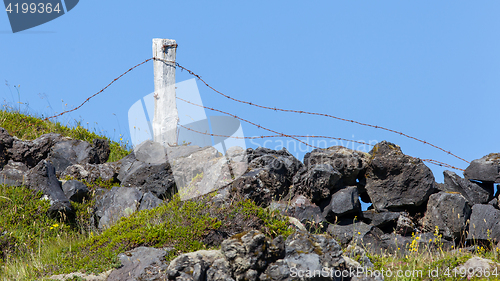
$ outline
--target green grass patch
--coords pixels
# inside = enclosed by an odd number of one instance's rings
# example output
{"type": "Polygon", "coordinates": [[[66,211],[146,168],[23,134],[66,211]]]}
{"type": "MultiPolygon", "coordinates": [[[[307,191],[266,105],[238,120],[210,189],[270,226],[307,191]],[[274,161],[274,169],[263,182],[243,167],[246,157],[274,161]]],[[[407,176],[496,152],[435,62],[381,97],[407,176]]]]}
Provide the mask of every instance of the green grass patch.
{"type": "Polygon", "coordinates": [[[166,258],[168,262],[179,254],[208,248],[203,242],[203,237],[211,230],[231,228],[232,219],[239,215],[244,215],[243,221],[258,221],[263,227],[263,232],[271,238],[280,235],[288,236],[291,232],[287,219],[274,212],[258,207],[250,200],[236,200],[231,204],[220,207],[216,207],[208,203],[210,196],[198,200],[181,202],[179,196],[175,196],[172,200],[154,209],[134,213],[130,217],[124,218],[100,234],[91,233],[87,239],[71,249],[66,248],[61,251],[58,263],[50,265],[51,273],[68,273],[76,271],[99,273],[110,269],[118,265],[117,254],[127,251],[139,246],[164,247],[172,247],[173,249],[166,258]]]}
{"type": "Polygon", "coordinates": [[[125,144],[112,141],[108,138],[92,132],[81,126],[81,125],[78,121],[74,127],[68,127],[63,125],[59,122],[43,121],[43,118],[32,116],[14,111],[0,110],[0,126],[8,131],[12,135],[24,140],[32,140],[44,134],[51,133],[57,133],[70,138],[86,141],[91,143],[95,139],[106,139],[108,140],[111,152],[109,157],[108,162],[112,162],[120,160],[131,152],[130,148],[127,148],[125,144]]]}
{"type": "Polygon", "coordinates": [[[27,280],[34,279],[44,270],[41,261],[49,259],[58,249],[58,245],[68,245],[68,241],[78,240],[80,235],[70,227],[68,223],[48,216],[47,213],[50,206],[48,200],[40,200],[41,196],[41,192],[36,192],[24,187],[16,187],[0,185],[0,280],[27,280]]]}

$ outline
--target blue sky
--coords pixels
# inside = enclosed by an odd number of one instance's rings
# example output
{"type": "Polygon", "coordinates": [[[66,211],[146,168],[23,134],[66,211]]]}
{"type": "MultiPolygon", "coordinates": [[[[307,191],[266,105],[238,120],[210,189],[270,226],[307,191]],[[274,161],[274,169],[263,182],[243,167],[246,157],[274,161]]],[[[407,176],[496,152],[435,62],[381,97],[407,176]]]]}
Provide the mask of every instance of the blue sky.
{"type": "MultiPolygon", "coordinates": [[[[324,113],[394,129],[438,145],[470,161],[492,152],[500,152],[499,108],[500,68],[500,2],[493,1],[160,1],[80,1],[68,14],[43,25],[12,35],[6,12],[0,12],[0,102],[16,107],[19,96],[14,85],[19,85],[21,108],[35,114],[47,116],[77,106],[130,67],[152,56],[152,38],[166,38],[178,40],[177,62],[201,75],[213,87],[231,96],[263,105],[324,113]]],[[[404,153],[424,159],[431,158],[465,169],[468,164],[434,148],[388,132],[322,117],[273,112],[233,102],[214,93],[202,84],[197,83],[204,105],[231,112],[256,123],[287,134],[322,135],[372,142],[387,140],[400,145],[404,153]]],[[[63,123],[78,121],[116,140],[129,138],[127,115],[129,109],[137,100],[153,92],[153,64],[149,62],[130,73],[78,110],[59,119],[63,123]]],[[[274,140],[266,143],[268,148],[280,148],[283,143],[300,161],[309,147],[294,145],[290,142],[274,140]]],[[[243,133],[247,136],[269,134],[247,124],[243,124],[243,133]]],[[[429,164],[438,181],[442,181],[442,168],[429,164]]],[[[177,82],[191,78],[186,72],[177,72],[177,82]]],[[[261,141],[246,142],[248,148],[265,144],[261,141]]],[[[207,115],[221,115],[206,111],[207,115]]]]}

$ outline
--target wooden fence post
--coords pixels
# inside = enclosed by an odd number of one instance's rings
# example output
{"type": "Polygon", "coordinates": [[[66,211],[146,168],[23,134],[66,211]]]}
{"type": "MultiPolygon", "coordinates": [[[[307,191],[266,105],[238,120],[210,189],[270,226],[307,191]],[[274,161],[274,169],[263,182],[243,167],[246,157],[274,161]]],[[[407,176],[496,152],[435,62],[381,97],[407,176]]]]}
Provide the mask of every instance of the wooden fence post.
{"type": "Polygon", "coordinates": [[[175,65],[177,44],[175,40],[167,39],[161,39],[155,38],[153,41],[153,57],[160,59],[154,61],[154,86],[155,108],[153,122],[153,131],[154,141],[163,144],[164,146],[177,145],[177,126],[179,119],[176,104],[175,79],[175,73],[176,69],[175,65]]]}

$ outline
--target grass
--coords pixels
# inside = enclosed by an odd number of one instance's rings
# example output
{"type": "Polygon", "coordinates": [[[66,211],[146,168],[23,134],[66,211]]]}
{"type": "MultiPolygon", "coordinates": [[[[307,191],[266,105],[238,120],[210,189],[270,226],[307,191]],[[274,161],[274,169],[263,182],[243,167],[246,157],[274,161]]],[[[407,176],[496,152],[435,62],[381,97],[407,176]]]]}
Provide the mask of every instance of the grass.
{"type": "Polygon", "coordinates": [[[124,143],[115,142],[104,136],[99,135],[86,129],[77,121],[76,126],[72,127],[63,126],[60,122],[44,121],[41,118],[20,113],[16,111],[11,111],[3,109],[5,110],[0,110],[0,126],[8,131],[12,135],[24,140],[32,140],[46,133],[57,133],[70,138],[82,140],[92,143],[93,140],[98,138],[108,140],[111,152],[109,157],[108,162],[112,162],[117,161],[129,154],[132,150],[126,147],[124,143]]]}
{"type": "MultiPolygon", "coordinates": [[[[89,273],[98,273],[118,266],[117,254],[140,246],[163,247],[171,247],[167,261],[181,253],[216,247],[211,245],[205,239],[211,231],[217,230],[229,233],[237,233],[251,228],[260,230],[267,236],[271,238],[281,235],[287,237],[292,231],[286,218],[275,212],[257,206],[254,202],[240,198],[232,198],[230,203],[218,206],[209,203],[213,195],[208,195],[196,200],[182,202],[177,195],[154,209],[141,211],[120,220],[114,225],[103,231],[97,230],[92,221],[93,209],[96,201],[95,193],[81,203],[72,203],[76,213],[75,218],[54,218],[47,215],[49,203],[41,199],[41,194],[23,187],[13,187],[0,185],[0,280],[45,280],[49,275],[79,271],[89,273]]],[[[419,246],[418,236],[414,235],[405,255],[398,252],[379,255],[368,252],[368,256],[375,266],[371,271],[386,272],[385,280],[499,280],[500,271],[492,271],[488,278],[467,276],[467,272],[453,273],[453,268],[462,264],[474,255],[490,259],[496,262],[500,261],[498,248],[478,246],[471,251],[456,249],[452,251],[443,251],[439,230],[436,228],[433,251],[419,246]],[[389,270],[393,276],[386,276],[389,270]]],[[[0,126],[19,138],[29,140],[46,133],[58,133],[76,139],[91,141],[96,138],[105,138],[78,125],[72,128],[66,127],[57,122],[46,122],[32,116],[27,116],[19,113],[0,110],[0,126]]],[[[110,161],[115,161],[128,154],[129,150],[119,143],[110,141],[111,153],[110,161]]],[[[83,181],[92,192],[98,187],[110,189],[118,183],[97,181],[91,183],[83,181]]]]}
{"type": "MultiPolygon", "coordinates": [[[[42,194],[33,191],[25,187],[15,187],[0,185],[0,250],[0,280],[39,280],[51,275],[78,271],[98,273],[118,266],[117,254],[139,246],[170,247],[174,249],[167,258],[172,259],[180,253],[208,248],[202,238],[211,231],[216,230],[235,232],[246,230],[245,225],[257,225],[267,236],[289,235],[291,231],[288,224],[288,220],[277,213],[261,208],[251,201],[235,198],[231,203],[217,207],[207,202],[212,196],[206,196],[197,200],[183,202],[176,196],[155,209],[138,212],[120,220],[114,225],[103,231],[97,230],[92,222],[93,210],[96,200],[94,191],[99,187],[109,189],[119,184],[115,182],[98,180],[94,182],[84,182],[92,194],[81,203],[71,202],[76,214],[74,218],[52,218],[47,215],[49,202],[41,199],[42,194]],[[238,222],[233,226],[231,219],[238,222]]],[[[3,110],[0,113],[0,125],[12,135],[25,140],[31,140],[47,133],[58,133],[64,136],[91,142],[94,138],[105,138],[78,125],[72,128],[66,127],[57,122],[48,122],[36,117],[3,110]]],[[[118,143],[110,141],[111,155],[109,161],[115,161],[128,154],[129,150],[118,143]]],[[[67,177],[59,180],[67,180],[72,179],[67,177]]]]}

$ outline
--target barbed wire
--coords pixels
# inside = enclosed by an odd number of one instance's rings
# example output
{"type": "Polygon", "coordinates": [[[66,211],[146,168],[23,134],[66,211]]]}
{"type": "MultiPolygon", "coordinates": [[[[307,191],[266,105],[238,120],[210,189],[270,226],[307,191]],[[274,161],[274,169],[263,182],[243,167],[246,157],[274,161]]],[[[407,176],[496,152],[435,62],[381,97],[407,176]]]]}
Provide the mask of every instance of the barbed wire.
{"type": "Polygon", "coordinates": [[[283,137],[286,137],[294,139],[299,142],[311,147],[316,148],[321,148],[307,143],[299,139],[283,133],[278,132],[268,128],[262,126],[250,121],[227,112],[217,109],[197,104],[178,97],[175,97],[178,99],[185,102],[190,104],[196,106],[206,109],[225,114],[237,119],[255,126],[261,129],[274,133],[283,137]]]}
{"type": "MultiPolygon", "coordinates": [[[[38,120],[34,123],[30,123],[25,127],[13,132],[13,134],[42,122],[52,119],[77,110],[96,96],[103,92],[114,83],[128,73],[138,67],[152,60],[157,60],[172,64],[172,65],[188,72],[189,74],[194,76],[212,90],[221,95],[234,101],[266,109],[277,111],[313,115],[322,116],[366,126],[380,129],[395,133],[431,146],[459,159],[468,163],[470,162],[444,149],[426,141],[408,135],[398,131],[375,125],[360,122],[353,120],[342,118],[328,114],[294,110],[275,107],[269,107],[237,99],[223,93],[212,87],[197,74],[176,62],[158,58],[152,57],[141,62],[130,68],[114,79],[106,86],[91,96],[86,99],[78,106],[72,109],[38,120]]],[[[310,147],[315,148],[321,148],[307,143],[299,139],[304,137],[313,138],[322,138],[339,140],[373,146],[365,142],[346,139],[328,136],[317,136],[291,135],[278,132],[232,114],[221,110],[196,104],[178,97],[179,100],[210,110],[228,115],[257,127],[276,134],[276,135],[245,137],[228,136],[205,133],[197,131],[182,125],[178,125],[184,128],[198,133],[221,137],[251,139],[284,137],[293,139],[310,147]]],[[[458,168],[443,162],[431,159],[423,159],[421,160],[432,164],[457,170],[464,171],[464,169],[458,168]]],[[[169,47],[178,47],[176,46],[166,46],[169,47]]]]}
{"type": "Polygon", "coordinates": [[[272,135],[250,136],[232,136],[216,134],[205,132],[198,131],[180,124],[177,125],[188,130],[196,133],[208,135],[216,137],[230,138],[239,139],[255,139],[272,138],[276,138],[289,136],[297,138],[312,138],[331,139],[350,142],[366,145],[373,147],[374,145],[361,141],[357,141],[348,139],[341,138],[328,136],[306,135],[272,135]]]}
{"type": "Polygon", "coordinates": [[[89,97],[78,106],[72,109],[64,111],[58,114],[44,118],[44,119],[37,120],[37,122],[28,124],[29,125],[25,127],[15,131],[12,134],[17,133],[22,130],[38,124],[39,123],[52,119],[77,110],[80,108],[91,99],[100,94],[104,91],[110,86],[125,75],[136,68],[144,64],[149,61],[153,60],[153,58],[149,58],[140,63],[139,63],[134,66],[130,68],[119,76],[114,79],[107,85],[99,91],[89,97]]]}
{"type": "MultiPolygon", "coordinates": [[[[258,139],[271,138],[275,138],[284,137],[281,135],[273,135],[251,136],[235,136],[223,135],[206,132],[199,131],[180,124],[178,126],[190,131],[197,133],[211,136],[216,137],[228,138],[241,139],[258,139]]],[[[327,136],[307,135],[288,135],[297,138],[321,138],[332,139],[351,142],[357,143],[373,147],[374,145],[365,142],[352,140],[341,138],[327,136]]],[[[421,159],[422,161],[439,166],[453,169],[463,171],[465,170],[433,159],[421,159]]]]}
{"type": "Polygon", "coordinates": [[[453,166],[443,162],[432,159],[420,159],[423,161],[439,166],[453,169],[461,171],[465,171],[464,169],[453,166]]]}
{"type": "MultiPolygon", "coordinates": [[[[175,65],[183,70],[187,71],[191,75],[195,77],[203,83],[209,88],[220,95],[237,102],[265,109],[277,111],[320,116],[322,116],[339,120],[373,128],[385,130],[417,141],[435,148],[444,152],[452,156],[465,162],[470,164],[470,162],[462,158],[455,154],[429,142],[420,139],[409,135],[399,131],[394,130],[384,127],[361,122],[350,119],[343,118],[324,113],[294,110],[292,109],[284,109],[276,107],[271,107],[265,106],[250,102],[234,98],[219,91],[211,86],[197,74],[190,70],[175,62],[175,65]]],[[[159,60],[163,61],[163,59],[153,58],[155,60],[159,60]]]]}

